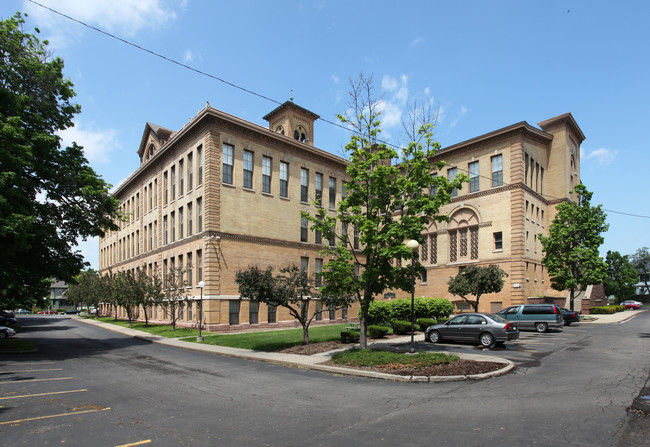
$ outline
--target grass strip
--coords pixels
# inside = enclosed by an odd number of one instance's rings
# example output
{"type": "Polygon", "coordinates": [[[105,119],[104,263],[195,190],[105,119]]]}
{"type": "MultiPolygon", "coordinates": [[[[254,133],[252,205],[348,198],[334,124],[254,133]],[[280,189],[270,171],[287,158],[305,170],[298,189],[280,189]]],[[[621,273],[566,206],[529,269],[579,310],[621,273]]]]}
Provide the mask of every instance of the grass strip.
{"type": "Polygon", "coordinates": [[[0,352],[11,352],[32,351],[36,349],[36,347],[31,341],[20,339],[0,339],[0,352]]]}
{"type": "Polygon", "coordinates": [[[410,354],[398,353],[374,349],[368,349],[364,350],[355,348],[347,351],[334,354],[331,359],[333,363],[342,365],[364,367],[374,367],[395,364],[404,365],[414,367],[426,367],[446,363],[451,363],[459,360],[459,356],[439,353],[420,352],[416,354],[410,354]]]}

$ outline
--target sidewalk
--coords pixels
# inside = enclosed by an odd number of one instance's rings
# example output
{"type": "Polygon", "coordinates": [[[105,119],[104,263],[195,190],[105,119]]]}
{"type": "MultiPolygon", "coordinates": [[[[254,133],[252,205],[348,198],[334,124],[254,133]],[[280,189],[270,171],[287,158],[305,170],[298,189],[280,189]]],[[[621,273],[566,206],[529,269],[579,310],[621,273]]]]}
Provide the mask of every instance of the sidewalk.
{"type": "MultiPolygon", "coordinates": [[[[492,355],[456,353],[461,359],[469,360],[497,362],[507,364],[504,368],[490,373],[474,375],[429,377],[425,376],[404,376],[325,365],[332,355],[339,350],[307,356],[303,355],[272,352],[267,352],[190,342],[153,335],[140,331],[94,320],[73,316],[79,321],[94,325],[135,338],[174,347],[219,355],[266,362],[339,374],[395,381],[410,382],[440,382],[490,378],[505,374],[514,369],[514,363],[506,359],[492,355]]],[[[635,316],[642,311],[626,311],[608,315],[593,315],[594,320],[580,322],[580,324],[588,324],[619,323],[635,316]]],[[[411,336],[405,336],[383,340],[374,340],[370,346],[385,344],[408,344],[411,336]]],[[[424,342],[424,334],[417,334],[414,340],[419,343],[424,342]]]]}

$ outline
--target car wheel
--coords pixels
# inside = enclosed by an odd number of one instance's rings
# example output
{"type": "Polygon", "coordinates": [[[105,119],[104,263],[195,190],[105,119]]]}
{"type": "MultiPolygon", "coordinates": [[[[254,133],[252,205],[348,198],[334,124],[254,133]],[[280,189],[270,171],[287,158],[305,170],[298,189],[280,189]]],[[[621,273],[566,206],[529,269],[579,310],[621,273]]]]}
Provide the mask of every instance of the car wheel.
{"type": "Polygon", "coordinates": [[[547,332],[548,328],[548,327],[547,323],[540,322],[535,324],[535,328],[537,332],[542,333],[547,332]]]}
{"type": "Polygon", "coordinates": [[[8,338],[7,337],[7,333],[3,331],[0,331],[0,339],[8,338]]]}
{"type": "Polygon", "coordinates": [[[439,342],[441,338],[439,332],[435,330],[433,330],[428,334],[428,338],[430,342],[435,343],[439,342]]]}
{"type": "Polygon", "coordinates": [[[568,326],[572,325],[571,324],[571,322],[569,321],[565,321],[565,325],[568,326]]]}
{"type": "Polygon", "coordinates": [[[484,333],[480,335],[479,340],[482,346],[487,347],[491,347],[494,343],[494,337],[489,333],[484,333]]]}

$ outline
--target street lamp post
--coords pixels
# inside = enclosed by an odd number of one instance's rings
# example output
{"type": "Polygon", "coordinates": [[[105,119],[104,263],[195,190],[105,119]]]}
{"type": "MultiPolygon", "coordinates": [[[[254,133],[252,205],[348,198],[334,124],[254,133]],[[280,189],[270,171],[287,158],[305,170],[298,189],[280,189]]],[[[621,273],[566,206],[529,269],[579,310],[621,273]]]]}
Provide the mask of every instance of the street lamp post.
{"type": "Polygon", "coordinates": [[[197,286],[198,287],[200,288],[201,292],[200,300],[199,313],[199,334],[197,338],[197,342],[202,342],[203,340],[201,329],[202,329],[202,323],[203,317],[202,319],[203,298],[203,289],[205,285],[204,281],[200,281],[197,286]]]}
{"type": "Polygon", "coordinates": [[[414,265],[415,259],[415,255],[418,250],[420,244],[415,240],[409,240],[405,245],[412,251],[411,268],[412,277],[411,278],[411,342],[410,353],[415,353],[414,334],[414,296],[415,278],[414,265]]]}

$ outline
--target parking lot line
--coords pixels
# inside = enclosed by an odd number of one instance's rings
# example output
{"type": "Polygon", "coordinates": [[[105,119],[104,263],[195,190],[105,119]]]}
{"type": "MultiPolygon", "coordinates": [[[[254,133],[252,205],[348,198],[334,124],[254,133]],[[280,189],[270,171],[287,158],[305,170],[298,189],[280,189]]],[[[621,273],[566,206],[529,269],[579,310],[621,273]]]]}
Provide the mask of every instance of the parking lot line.
{"type": "Polygon", "coordinates": [[[66,377],[62,378],[57,378],[39,379],[17,380],[19,381],[0,381],[0,384],[7,384],[20,383],[31,382],[48,381],[65,380],[72,379],[72,377],[66,377]]]}
{"type": "Polygon", "coordinates": [[[16,362],[14,363],[7,363],[3,365],[6,366],[14,366],[33,365],[43,365],[52,364],[56,362],[28,362],[24,363],[20,362],[16,362]]]}
{"type": "Polygon", "coordinates": [[[129,447],[141,445],[150,443],[153,442],[149,439],[150,440],[145,440],[132,443],[115,446],[116,447],[129,447]]]}
{"type": "Polygon", "coordinates": [[[31,394],[16,396],[0,397],[0,400],[3,400],[20,398],[35,397],[52,395],[61,394],[72,393],[81,392],[85,392],[88,390],[86,389],[79,389],[81,390],[76,390],[62,391],[45,393],[31,394]]]}
{"type": "Polygon", "coordinates": [[[50,369],[46,369],[30,370],[24,370],[4,371],[0,371],[0,374],[19,373],[30,372],[35,372],[54,371],[59,371],[64,370],[61,368],[54,368],[50,369]]]}
{"type": "Polygon", "coordinates": [[[58,417],[78,415],[80,414],[111,410],[108,406],[107,408],[89,410],[73,412],[52,415],[30,418],[16,420],[12,421],[0,422],[0,425],[16,424],[26,422],[44,419],[54,418],[58,417]]]}

